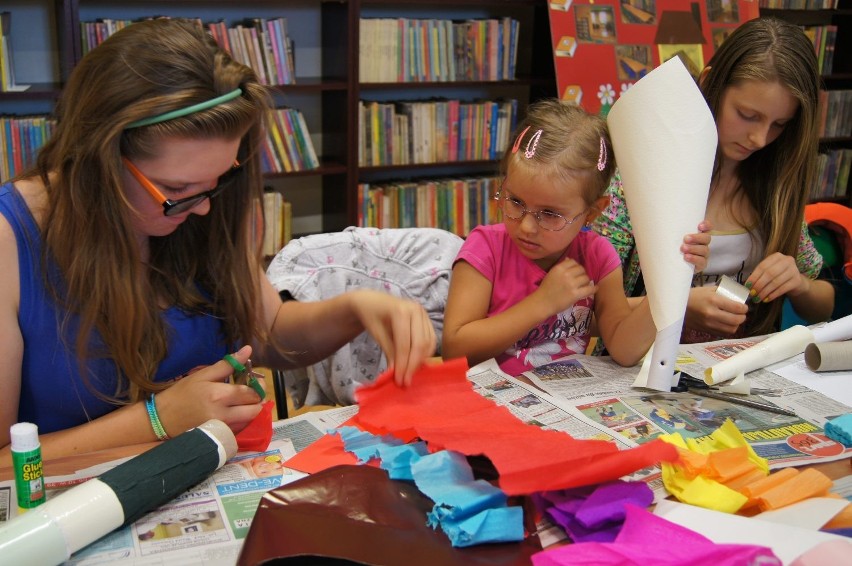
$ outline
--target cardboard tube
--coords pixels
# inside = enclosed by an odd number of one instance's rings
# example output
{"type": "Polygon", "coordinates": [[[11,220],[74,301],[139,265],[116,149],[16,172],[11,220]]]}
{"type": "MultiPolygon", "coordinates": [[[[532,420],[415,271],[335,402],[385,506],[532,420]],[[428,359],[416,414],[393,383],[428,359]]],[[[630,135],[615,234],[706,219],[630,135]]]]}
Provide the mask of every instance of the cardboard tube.
{"type": "Polygon", "coordinates": [[[814,336],[810,329],[800,325],[796,325],[774,335],[751,347],[741,351],[727,359],[705,370],[704,381],[709,385],[713,385],[730,380],[737,376],[772,364],[803,352],[808,344],[814,341],[814,336]]]}
{"type": "Polygon", "coordinates": [[[813,371],[841,371],[852,370],[852,342],[830,342],[826,343],[812,343],[807,346],[805,350],[805,361],[809,369],[813,371]]]}
{"type": "Polygon", "coordinates": [[[177,436],[91,480],[70,489],[40,506],[0,526],[0,555],[5,563],[57,565],[66,560],[74,553],[117,528],[135,521],[148,512],[162,505],[206,478],[237,452],[237,442],[229,427],[219,420],[210,420],[196,428],[177,436]]]}

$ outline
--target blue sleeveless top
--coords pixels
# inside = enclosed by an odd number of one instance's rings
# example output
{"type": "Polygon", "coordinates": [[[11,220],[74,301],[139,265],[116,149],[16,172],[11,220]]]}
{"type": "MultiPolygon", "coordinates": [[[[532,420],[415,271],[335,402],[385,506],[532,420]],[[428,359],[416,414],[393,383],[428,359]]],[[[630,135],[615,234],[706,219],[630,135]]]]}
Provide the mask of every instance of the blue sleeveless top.
{"type": "MultiPolygon", "coordinates": [[[[70,320],[71,338],[63,342],[60,333],[64,311],[58,309],[45,285],[41,267],[41,234],[24,200],[10,182],[0,186],[0,211],[10,224],[16,236],[20,277],[20,303],[18,320],[24,342],[18,422],[33,422],[45,433],[73,427],[95,419],[117,408],[93,395],[92,387],[109,396],[115,395],[116,381],[116,364],[109,358],[90,359],[87,364],[89,379],[83,380],[74,350],[76,319],[70,320]]],[[[211,316],[191,314],[174,307],[163,312],[162,317],[167,330],[168,350],[166,357],[159,366],[153,381],[168,381],[200,365],[209,365],[221,359],[229,351],[223,335],[221,321],[211,316]]],[[[95,357],[102,342],[97,334],[91,339],[95,357]]]]}

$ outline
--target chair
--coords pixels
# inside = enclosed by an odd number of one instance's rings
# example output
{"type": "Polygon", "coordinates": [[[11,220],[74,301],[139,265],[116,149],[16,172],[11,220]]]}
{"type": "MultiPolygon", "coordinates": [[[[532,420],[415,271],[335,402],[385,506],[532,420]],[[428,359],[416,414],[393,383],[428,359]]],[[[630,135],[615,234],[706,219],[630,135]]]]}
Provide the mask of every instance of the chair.
{"type": "MultiPolygon", "coordinates": [[[[283,297],[301,301],[319,301],[355,289],[373,289],[420,302],[428,312],[440,344],[444,312],[453,262],[463,240],[450,232],[432,228],[379,229],[349,227],[341,232],[306,236],[289,242],[274,258],[266,271],[269,279],[283,297]]],[[[295,409],[305,405],[347,405],[355,403],[354,392],[357,385],[370,382],[387,368],[387,363],[377,343],[365,332],[328,358],[307,368],[274,372],[276,393],[287,390],[295,409]]],[[[286,399],[282,393],[280,406],[286,408],[286,399]]]]}

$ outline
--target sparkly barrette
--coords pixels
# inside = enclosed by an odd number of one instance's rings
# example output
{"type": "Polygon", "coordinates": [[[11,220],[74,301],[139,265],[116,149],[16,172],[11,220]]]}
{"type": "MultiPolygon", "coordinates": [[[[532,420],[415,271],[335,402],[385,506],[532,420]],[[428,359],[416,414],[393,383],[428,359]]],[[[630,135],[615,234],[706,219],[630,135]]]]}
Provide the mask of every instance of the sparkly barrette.
{"type": "Polygon", "coordinates": [[[601,137],[600,140],[599,158],[597,163],[597,167],[598,171],[602,171],[606,168],[607,154],[606,144],[603,137],[601,137]]]}
{"type": "MultiPolygon", "coordinates": [[[[538,142],[543,132],[543,129],[538,129],[529,139],[524,152],[524,156],[528,159],[531,159],[535,154],[538,142]]],[[[518,136],[512,148],[512,154],[519,152],[520,145],[524,136],[530,128],[528,125],[518,136]]]]}

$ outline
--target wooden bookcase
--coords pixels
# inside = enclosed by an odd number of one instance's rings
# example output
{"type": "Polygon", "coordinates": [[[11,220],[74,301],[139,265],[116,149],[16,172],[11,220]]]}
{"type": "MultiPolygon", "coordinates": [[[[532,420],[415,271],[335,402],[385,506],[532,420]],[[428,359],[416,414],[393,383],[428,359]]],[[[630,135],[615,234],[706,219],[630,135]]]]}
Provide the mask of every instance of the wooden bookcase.
{"type": "MultiPolygon", "coordinates": [[[[802,26],[814,26],[837,25],[837,32],[831,72],[822,76],[822,88],[826,90],[852,90],[852,0],[839,0],[837,8],[813,10],[760,8],[760,16],[772,16],[802,26]]],[[[850,130],[852,124],[846,124],[846,135],[835,137],[825,137],[820,140],[820,151],[827,151],[852,148],[852,134],[850,130]]],[[[815,200],[834,201],[848,206],[852,205],[852,188],[847,180],[845,195],[836,197],[826,197],[815,200]]]]}
{"type": "MultiPolygon", "coordinates": [[[[49,14],[48,35],[55,46],[44,46],[45,67],[54,69],[53,79],[22,93],[0,93],[3,113],[33,112],[33,102],[47,114],[61,91],[62,84],[81,56],[80,22],[105,17],[133,19],[148,16],[200,17],[204,22],[225,19],[228,23],[250,17],[287,17],[295,44],[297,84],[274,87],[276,104],[302,109],[322,166],[315,170],[267,175],[267,182],[294,202],[294,219],[304,214],[314,219],[302,230],[294,223],[295,234],[336,231],[357,223],[357,187],[359,182],[453,174],[496,173],[497,161],[363,168],[358,166],[358,100],[398,96],[410,99],[448,96],[469,99],[491,95],[518,98],[520,114],[528,102],[556,93],[546,0],[433,0],[411,1],[370,0],[248,0],[239,3],[226,0],[132,0],[119,2],[102,0],[36,0],[49,14]],[[494,82],[359,84],[359,18],[376,16],[438,18],[445,19],[511,16],[521,22],[516,79],[494,82]]],[[[25,0],[12,0],[11,9],[14,26],[27,24],[15,15],[16,6],[28,6],[25,0]]]]}

